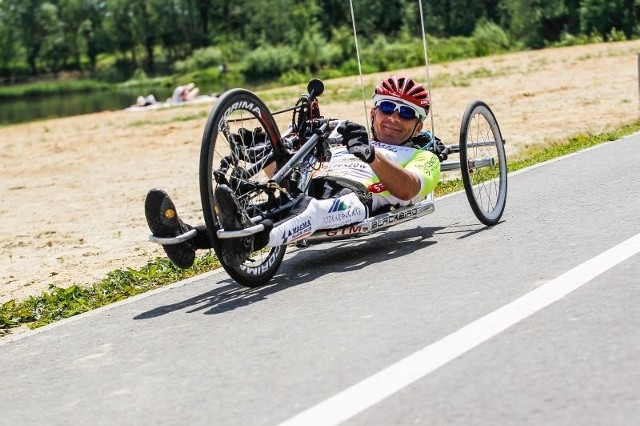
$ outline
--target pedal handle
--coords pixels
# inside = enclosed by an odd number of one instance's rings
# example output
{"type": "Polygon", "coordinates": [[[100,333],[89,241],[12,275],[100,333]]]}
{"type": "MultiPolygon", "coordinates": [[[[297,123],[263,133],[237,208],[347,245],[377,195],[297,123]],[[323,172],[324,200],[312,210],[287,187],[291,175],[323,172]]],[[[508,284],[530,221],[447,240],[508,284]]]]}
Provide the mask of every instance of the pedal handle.
{"type": "Polygon", "coordinates": [[[174,237],[157,237],[151,233],[149,236],[149,241],[156,243],[163,245],[173,245],[183,243],[196,236],[198,230],[192,229],[187,232],[178,236],[174,237]]]}

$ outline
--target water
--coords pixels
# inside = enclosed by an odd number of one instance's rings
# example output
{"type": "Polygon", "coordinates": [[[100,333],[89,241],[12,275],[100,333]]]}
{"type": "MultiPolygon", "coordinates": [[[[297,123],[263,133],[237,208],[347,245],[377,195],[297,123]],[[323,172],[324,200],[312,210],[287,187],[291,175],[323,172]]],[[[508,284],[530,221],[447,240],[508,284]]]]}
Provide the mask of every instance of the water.
{"type": "MultiPolygon", "coordinates": [[[[163,101],[171,96],[172,88],[163,87],[159,88],[155,88],[124,90],[100,91],[88,93],[57,95],[20,99],[8,101],[0,101],[0,125],[7,125],[33,121],[43,119],[78,115],[108,110],[120,110],[134,104],[138,95],[144,95],[153,94],[158,101],[163,101]]],[[[200,94],[211,93],[201,88],[200,94]]]]}

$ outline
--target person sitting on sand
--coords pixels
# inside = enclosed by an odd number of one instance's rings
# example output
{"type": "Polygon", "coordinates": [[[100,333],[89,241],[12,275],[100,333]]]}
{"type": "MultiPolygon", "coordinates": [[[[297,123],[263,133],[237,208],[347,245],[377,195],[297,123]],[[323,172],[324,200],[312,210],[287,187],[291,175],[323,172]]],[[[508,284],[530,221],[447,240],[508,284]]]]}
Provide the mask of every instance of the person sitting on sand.
{"type": "Polygon", "coordinates": [[[144,107],[152,105],[156,103],[157,103],[155,96],[153,94],[149,94],[149,95],[145,97],[141,95],[137,98],[136,102],[136,106],[140,107],[144,107]]]}
{"type": "Polygon", "coordinates": [[[199,88],[195,87],[195,84],[192,82],[186,85],[182,86],[177,86],[174,90],[171,98],[169,103],[181,103],[187,101],[193,100],[197,96],[199,92],[199,88]]]}

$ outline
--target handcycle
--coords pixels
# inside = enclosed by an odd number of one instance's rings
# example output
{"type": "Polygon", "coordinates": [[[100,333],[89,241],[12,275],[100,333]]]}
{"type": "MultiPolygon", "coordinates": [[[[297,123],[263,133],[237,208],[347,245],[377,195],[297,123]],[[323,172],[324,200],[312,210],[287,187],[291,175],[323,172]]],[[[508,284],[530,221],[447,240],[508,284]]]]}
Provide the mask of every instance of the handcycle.
{"type": "MultiPolygon", "coordinates": [[[[285,217],[299,199],[307,194],[315,170],[324,162],[330,160],[330,146],[343,142],[337,130],[346,121],[324,117],[320,113],[318,98],[324,91],[324,83],[314,78],[308,85],[306,94],[301,95],[292,108],[272,113],[257,95],[246,89],[232,89],[221,96],[209,115],[203,134],[199,168],[199,185],[204,218],[213,249],[230,277],[243,286],[256,287],[266,284],[277,272],[284,258],[287,246],[269,247],[252,253],[247,261],[238,266],[226,265],[221,255],[221,241],[227,238],[247,238],[264,230],[263,219],[270,219],[275,222],[285,217]],[[214,204],[214,193],[217,185],[226,184],[232,188],[241,206],[251,219],[253,225],[245,229],[233,231],[222,229],[214,204]],[[286,131],[280,134],[275,116],[291,111],[291,120],[286,131]]],[[[507,188],[507,169],[504,142],[496,118],[486,103],[476,99],[467,106],[462,119],[458,144],[445,145],[434,138],[423,149],[430,150],[447,160],[441,162],[441,172],[459,170],[470,207],[479,221],[489,227],[498,223],[505,209],[507,188]],[[459,160],[451,159],[458,154],[459,160]]],[[[377,212],[362,222],[335,229],[318,230],[305,240],[305,244],[365,236],[434,212],[434,194],[430,194],[421,201],[411,205],[377,212]]],[[[195,230],[162,243],[178,243],[191,238],[195,230]]]]}

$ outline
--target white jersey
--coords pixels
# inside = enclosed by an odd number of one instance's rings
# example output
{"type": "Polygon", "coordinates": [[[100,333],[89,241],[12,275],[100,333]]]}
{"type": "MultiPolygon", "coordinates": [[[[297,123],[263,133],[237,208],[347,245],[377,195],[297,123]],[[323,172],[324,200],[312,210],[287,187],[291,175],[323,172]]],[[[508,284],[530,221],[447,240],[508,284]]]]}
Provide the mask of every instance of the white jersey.
{"type": "MultiPolygon", "coordinates": [[[[406,205],[421,200],[435,188],[440,175],[440,164],[438,158],[431,152],[409,147],[390,145],[373,141],[376,156],[384,156],[403,167],[403,168],[419,177],[421,186],[417,195],[410,201],[400,200],[389,193],[369,165],[348,152],[346,146],[336,146],[331,149],[332,156],[330,161],[325,163],[314,173],[314,177],[337,177],[361,184],[372,194],[372,211],[386,205],[406,205]]],[[[298,241],[308,237],[318,230],[337,228],[360,222],[367,217],[367,209],[357,194],[351,192],[336,198],[317,199],[310,197],[306,197],[303,211],[276,226],[270,231],[268,246],[273,247],[298,241]]]]}
{"type": "Polygon", "coordinates": [[[431,152],[410,147],[391,145],[376,141],[370,142],[375,148],[375,154],[384,156],[419,177],[421,185],[419,193],[411,200],[401,200],[394,196],[385,188],[369,165],[348,152],[346,146],[335,146],[331,148],[332,157],[330,161],[322,164],[321,168],[315,173],[314,177],[332,176],[339,177],[363,184],[372,195],[373,211],[384,205],[397,205],[404,206],[421,200],[433,190],[438,181],[440,174],[440,164],[438,158],[431,152]]]}

